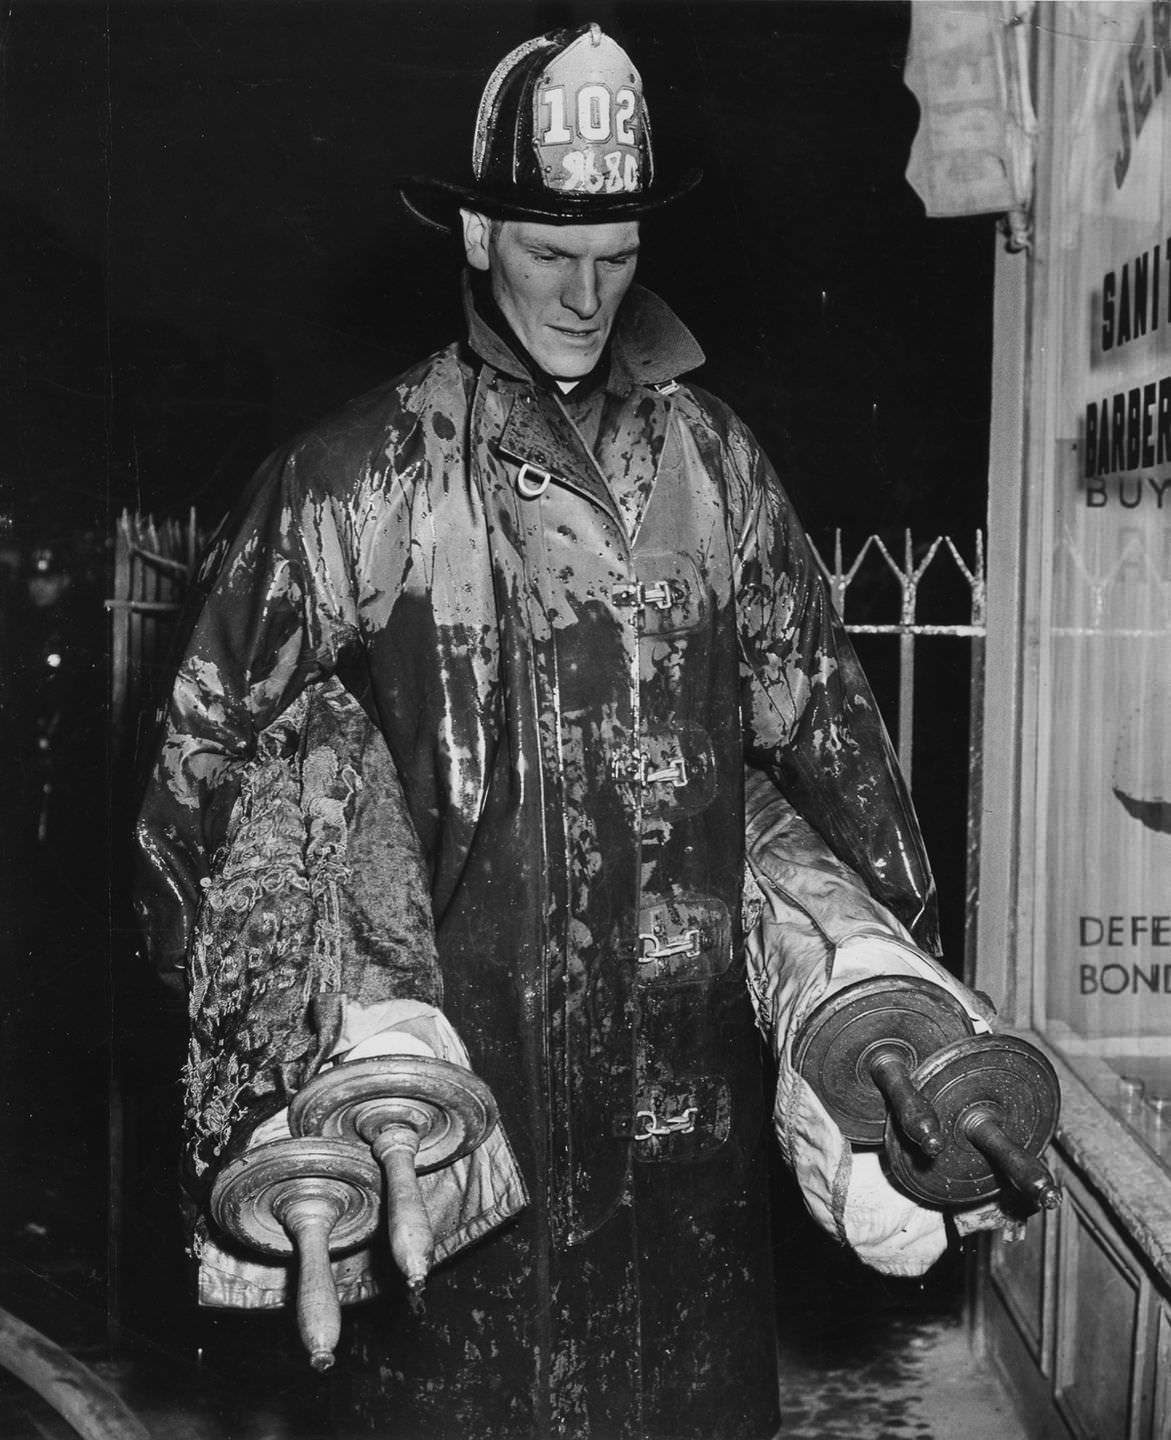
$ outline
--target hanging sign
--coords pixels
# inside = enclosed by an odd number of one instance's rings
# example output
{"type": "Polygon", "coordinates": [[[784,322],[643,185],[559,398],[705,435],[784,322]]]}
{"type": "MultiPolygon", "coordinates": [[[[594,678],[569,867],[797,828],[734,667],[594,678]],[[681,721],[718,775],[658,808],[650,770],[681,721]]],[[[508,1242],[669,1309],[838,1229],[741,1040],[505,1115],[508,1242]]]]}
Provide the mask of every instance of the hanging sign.
{"type": "Polygon", "coordinates": [[[1031,195],[1034,122],[1027,94],[1027,24],[1032,5],[970,0],[942,4],[919,0],[912,6],[912,28],[904,81],[920,102],[921,120],[910,155],[906,178],[923,201],[928,215],[943,217],[1025,210],[1031,195]]]}

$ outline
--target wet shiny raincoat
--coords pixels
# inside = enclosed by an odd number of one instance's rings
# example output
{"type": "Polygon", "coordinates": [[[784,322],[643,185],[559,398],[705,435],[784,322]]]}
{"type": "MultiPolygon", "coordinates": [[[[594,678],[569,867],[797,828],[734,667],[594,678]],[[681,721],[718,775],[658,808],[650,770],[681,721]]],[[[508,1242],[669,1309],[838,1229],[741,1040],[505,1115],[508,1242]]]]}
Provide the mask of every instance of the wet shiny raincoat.
{"type": "MultiPolygon", "coordinates": [[[[781,486],[747,429],[722,403],[678,378],[703,360],[696,344],[661,301],[635,286],[620,312],[597,433],[584,438],[566,407],[469,308],[469,337],[347,408],[270,459],[208,555],[142,821],[143,915],[160,966],[172,976],[186,968],[201,895],[258,744],[301,697],[340,677],[393,761],[384,803],[404,811],[434,920],[418,959],[379,956],[379,924],[356,927],[386,990],[439,1002],[495,1095],[531,1199],[517,1219],[435,1271],[423,1318],[393,1296],[350,1316],[348,1420],[388,1436],[769,1437],[778,1425],[759,1046],[743,972],[744,766],[764,775],[929,949],[934,944],[932,886],[914,819],[871,696],[781,486]]],[[[311,1040],[234,1016],[243,1065],[234,1094],[296,1088],[314,1065],[311,1040]]],[[[364,916],[396,909],[403,861],[373,845],[348,864],[371,897],[364,916]]],[[[304,1014],[313,996],[360,982],[313,968],[321,947],[305,944],[299,972],[280,981],[304,1014]]],[[[219,1088],[218,1126],[231,1132],[232,1096],[219,1088]]]]}

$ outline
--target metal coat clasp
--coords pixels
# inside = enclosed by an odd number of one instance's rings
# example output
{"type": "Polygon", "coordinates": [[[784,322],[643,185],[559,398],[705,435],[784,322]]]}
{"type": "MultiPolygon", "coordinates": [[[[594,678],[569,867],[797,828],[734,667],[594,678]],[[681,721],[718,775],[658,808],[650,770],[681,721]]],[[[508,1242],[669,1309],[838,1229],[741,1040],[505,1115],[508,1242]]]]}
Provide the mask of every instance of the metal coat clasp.
{"type": "Polygon", "coordinates": [[[635,1112],[635,1127],[632,1139],[636,1142],[642,1142],[657,1137],[692,1133],[695,1129],[698,1112],[698,1107],[692,1105],[680,1114],[669,1118],[662,1118],[652,1109],[641,1109],[635,1112]]]}
{"type": "Polygon", "coordinates": [[[680,789],[688,783],[687,765],[683,755],[677,755],[665,765],[652,771],[648,756],[640,750],[631,750],[615,756],[612,762],[612,770],[616,779],[644,787],[660,783],[668,783],[680,789]]]}
{"type": "Polygon", "coordinates": [[[673,608],[680,598],[674,584],[668,579],[646,585],[638,581],[616,587],[613,592],[614,603],[621,607],[633,607],[639,609],[652,608],[664,613],[673,608]]]}
{"type": "Polygon", "coordinates": [[[646,964],[674,956],[683,956],[696,959],[702,952],[702,934],[697,926],[684,931],[669,939],[659,931],[639,933],[640,950],[639,963],[646,964]]]}

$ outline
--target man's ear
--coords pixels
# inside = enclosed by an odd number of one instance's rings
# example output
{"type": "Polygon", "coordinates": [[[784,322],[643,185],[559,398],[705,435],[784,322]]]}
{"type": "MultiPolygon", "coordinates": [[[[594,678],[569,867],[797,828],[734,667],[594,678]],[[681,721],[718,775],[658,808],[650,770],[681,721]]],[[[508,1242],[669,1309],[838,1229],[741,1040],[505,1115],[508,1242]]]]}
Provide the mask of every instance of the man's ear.
{"type": "Polygon", "coordinates": [[[489,250],[490,227],[488,218],[481,213],[462,208],[460,212],[466,256],[469,266],[473,269],[486,272],[490,269],[489,250]]]}

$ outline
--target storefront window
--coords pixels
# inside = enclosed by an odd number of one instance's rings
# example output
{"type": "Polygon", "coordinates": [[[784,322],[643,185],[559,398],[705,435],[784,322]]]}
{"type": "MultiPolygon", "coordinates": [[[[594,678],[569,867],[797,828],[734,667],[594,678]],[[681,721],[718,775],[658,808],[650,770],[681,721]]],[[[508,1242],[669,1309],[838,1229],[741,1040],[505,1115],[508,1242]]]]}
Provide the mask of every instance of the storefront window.
{"type": "Polygon", "coordinates": [[[1042,505],[1042,589],[1038,597],[1039,732],[1036,891],[1043,910],[1036,969],[1041,1028],[1096,1091],[1156,1151],[1171,1161],[1171,5],[1128,3],[1061,7],[1065,33],[1055,39],[1051,190],[1053,199],[1038,257],[1048,295],[1044,318],[1055,430],[1042,505]]]}

